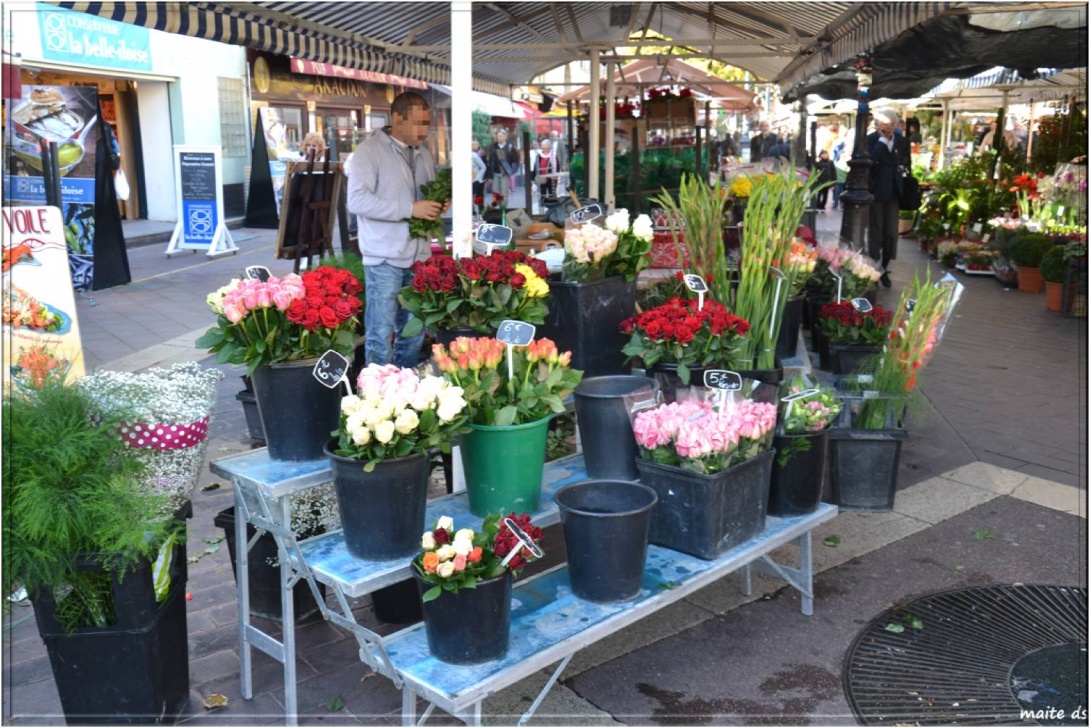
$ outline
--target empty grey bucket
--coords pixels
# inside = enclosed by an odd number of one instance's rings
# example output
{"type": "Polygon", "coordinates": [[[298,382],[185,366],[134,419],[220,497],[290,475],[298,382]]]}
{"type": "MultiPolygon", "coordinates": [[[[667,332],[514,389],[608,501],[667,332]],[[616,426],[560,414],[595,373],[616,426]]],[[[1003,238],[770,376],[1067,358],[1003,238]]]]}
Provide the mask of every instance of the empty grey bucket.
{"type": "Polygon", "coordinates": [[[652,509],[659,500],[654,490],[642,484],[623,480],[590,480],[564,486],[553,495],[560,512],[572,590],[576,597],[594,602],[614,602],[632,600],[641,593],[652,509]]]}
{"type": "Polygon", "coordinates": [[[612,375],[584,379],[574,390],[577,420],[587,475],[593,479],[637,480],[638,474],[635,463],[638,452],[629,417],[628,404],[642,400],[654,400],[656,382],[649,377],[632,375],[612,375]]]}

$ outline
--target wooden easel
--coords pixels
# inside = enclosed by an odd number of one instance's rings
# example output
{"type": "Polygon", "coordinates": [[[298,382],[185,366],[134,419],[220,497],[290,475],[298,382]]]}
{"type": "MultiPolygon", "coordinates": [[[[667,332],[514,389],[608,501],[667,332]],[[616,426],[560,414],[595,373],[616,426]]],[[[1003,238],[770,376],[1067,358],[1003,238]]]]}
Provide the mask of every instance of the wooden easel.
{"type": "Polygon", "coordinates": [[[308,269],[312,266],[314,256],[322,257],[334,254],[332,238],[333,223],[342,193],[344,177],[342,164],[325,160],[316,175],[314,156],[305,161],[288,163],[285,174],[285,186],[278,234],[276,255],[278,259],[289,258],[294,260],[293,270],[298,274],[304,255],[308,269]],[[302,176],[302,188],[298,193],[292,188],[297,184],[296,173],[301,171],[305,172],[302,176]]]}

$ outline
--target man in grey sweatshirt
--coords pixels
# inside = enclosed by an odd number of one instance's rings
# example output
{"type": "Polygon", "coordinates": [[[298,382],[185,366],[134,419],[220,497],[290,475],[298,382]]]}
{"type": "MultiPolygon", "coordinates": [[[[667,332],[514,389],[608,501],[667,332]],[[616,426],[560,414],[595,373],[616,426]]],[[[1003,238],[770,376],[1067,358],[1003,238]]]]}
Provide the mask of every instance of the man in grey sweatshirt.
{"type": "Polygon", "coordinates": [[[364,265],[366,294],[366,362],[411,367],[417,366],[423,334],[404,339],[400,333],[411,315],[397,303],[398,292],[412,280],[412,263],[430,258],[430,240],[409,238],[408,217],[435,220],[450,205],[420,199],[419,185],[435,178],[434,163],[427,149],[421,146],[428,133],[431,116],[427,101],[417,93],[405,92],[395,98],[391,106],[392,124],[362,141],[353,154],[348,169],[347,210],[358,216],[359,241],[364,265]]]}

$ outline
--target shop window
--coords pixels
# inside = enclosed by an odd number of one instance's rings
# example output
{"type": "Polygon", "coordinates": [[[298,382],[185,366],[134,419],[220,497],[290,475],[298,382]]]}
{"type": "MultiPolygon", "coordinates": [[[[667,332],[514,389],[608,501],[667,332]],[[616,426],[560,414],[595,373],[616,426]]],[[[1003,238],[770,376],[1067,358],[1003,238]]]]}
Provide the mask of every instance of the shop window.
{"type": "Polygon", "coordinates": [[[219,77],[218,82],[219,110],[222,152],[224,158],[247,157],[249,153],[249,146],[247,142],[247,114],[243,79],[219,77]]]}

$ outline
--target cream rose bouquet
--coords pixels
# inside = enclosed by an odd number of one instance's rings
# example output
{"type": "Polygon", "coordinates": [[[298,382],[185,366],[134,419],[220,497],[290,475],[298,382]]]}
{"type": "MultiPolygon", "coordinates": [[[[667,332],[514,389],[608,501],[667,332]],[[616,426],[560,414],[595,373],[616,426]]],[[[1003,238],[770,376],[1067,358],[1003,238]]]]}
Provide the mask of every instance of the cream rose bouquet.
{"type": "Polygon", "coordinates": [[[640,215],[632,222],[627,209],[622,208],[607,217],[603,228],[591,222],[566,231],[564,242],[566,256],[563,265],[564,280],[572,282],[583,282],[611,276],[623,276],[628,280],[634,280],[640,271],[647,267],[653,239],[653,226],[649,215],[640,215]]]}
{"type": "Polygon", "coordinates": [[[366,461],[365,471],[371,471],[378,461],[403,457],[435,449],[448,453],[453,435],[465,430],[468,411],[462,389],[437,376],[421,376],[411,369],[402,369],[392,365],[370,364],[362,371],[357,380],[357,393],[342,398],[340,427],[333,433],[337,441],[334,453],[339,456],[366,461]]]}

